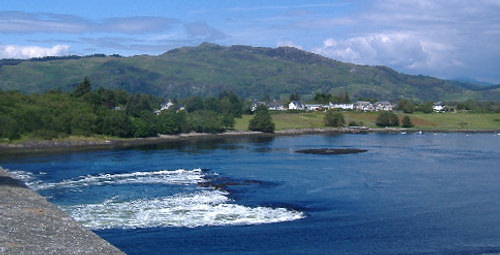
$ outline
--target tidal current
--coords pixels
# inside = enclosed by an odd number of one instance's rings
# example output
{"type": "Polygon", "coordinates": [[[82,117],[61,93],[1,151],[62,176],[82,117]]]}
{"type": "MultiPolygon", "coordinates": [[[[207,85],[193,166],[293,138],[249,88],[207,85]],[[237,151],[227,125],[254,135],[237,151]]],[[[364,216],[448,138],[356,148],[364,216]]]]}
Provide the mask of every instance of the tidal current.
{"type": "Polygon", "coordinates": [[[401,254],[500,254],[500,136],[496,134],[426,133],[420,135],[410,134],[357,134],[197,139],[115,150],[8,156],[0,156],[0,165],[26,182],[29,186],[74,217],[79,222],[128,254],[401,254]],[[322,148],[359,149],[368,151],[358,154],[324,155],[303,154],[296,151],[322,148]]]}

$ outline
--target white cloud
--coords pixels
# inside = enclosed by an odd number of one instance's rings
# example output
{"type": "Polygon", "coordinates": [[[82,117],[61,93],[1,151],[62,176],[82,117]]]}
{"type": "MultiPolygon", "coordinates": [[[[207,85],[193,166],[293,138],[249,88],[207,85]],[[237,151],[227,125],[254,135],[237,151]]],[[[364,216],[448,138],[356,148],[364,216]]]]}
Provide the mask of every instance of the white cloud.
{"type": "Polygon", "coordinates": [[[427,74],[444,78],[449,78],[466,76],[479,78],[489,76],[489,80],[498,82],[499,76],[496,70],[500,64],[500,44],[497,43],[500,38],[500,20],[498,14],[500,10],[500,1],[483,0],[471,1],[464,0],[444,1],[417,0],[413,1],[388,0],[372,2],[365,8],[342,18],[353,22],[334,22],[328,19],[307,21],[300,24],[311,30],[326,31],[320,46],[312,47],[312,51],[338,60],[352,62],[357,64],[386,65],[403,72],[427,74]]]}
{"type": "Polygon", "coordinates": [[[103,20],[90,20],[74,15],[66,15],[50,13],[42,13],[44,14],[12,11],[0,11],[0,32],[5,33],[31,33],[35,32],[79,34],[80,33],[106,33],[113,32],[129,34],[141,34],[164,31],[170,28],[174,24],[180,22],[176,19],[162,17],[142,16],[137,16],[118,18],[110,18],[103,20]]]}
{"type": "Polygon", "coordinates": [[[56,45],[50,48],[45,48],[37,46],[31,46],[9,45],[0,45],[0,58],[5,58],[24,59],[37,57],[54,56],[58,56],[67,55],[69,52],[69,45],[56,45]]]}
{"type": "Polygon", "coordinates": [[[387,34],[379,33],[356,37],[343,40],[336,40],[332,38],[327,39],[323,42],[323,46],[312,50],[315,52],[336,59],[361,64],[379,65],[384,64],[402,66],[409,68],[423,65],[429,62],[431,57],[432,52],[429,52],[424,46],[425,42],[410,34],[398,33],[387,34]]]}

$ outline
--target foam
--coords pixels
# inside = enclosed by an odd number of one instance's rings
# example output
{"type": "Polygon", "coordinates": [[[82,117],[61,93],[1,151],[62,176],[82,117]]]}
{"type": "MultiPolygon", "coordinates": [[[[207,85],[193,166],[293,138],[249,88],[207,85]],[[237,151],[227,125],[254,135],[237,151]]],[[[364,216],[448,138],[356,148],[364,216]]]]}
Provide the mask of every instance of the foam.
{"type": "MultiPolygon", "coordinates": [[[[249,207],[241,205],[230,199],[227,191],[218,190],[212,187],[205,187],[197,186],[194,190],[192,186],[186,189],[180,188],[181,192],[171,196],[167,196],[124,201],[117,195],[100,203],[69,205],[60,207],[87,228],[95,230],[108,229],[126,229],[164,227],[186,227],[191,228],[205,226],[248,225],[274,223],[297,220],[305,217],[304,213],[284,208],[258,207],[249,207]]],[[[208,175],[217,176],[217,173],[207,173],[200,169],[186,170],[180,169],[178,170],[167,170],[113,174],[86,175],[53,183],[44,183],[38,180],[36,174],[19,171],[14,173],[19,176],[31,187],[36,190],[59,189],[71,189],[95,186],[108,186],[134,184],[165,184],[179,186],[197,184],[201,182],[207,182],[208,175]]]]}
{"type": "Polygon", "coordinates": [[[165,227],[186,227],[190,228],[206,226],[248,225],[273,223],[297,220],[306,217],[303,213],[283,208],[257,207],[248,207],[231,203],[227,192],[216,190],[203,190],[195,193],[181,194],[173,196],[150,199],[144,199],[122,202],[118,202],[111,199],[99,204],[87,204],[62,207],[67,211],[78,221],[86,227],[95,230],[116,228],[123,229],[165,227]]]}
{"type": "Polygon", "coordinates": [[[164,170],[148,172],[139,172],[115,174],[108,174],[90,175],[82,176],[71,179],[65,180],[55,183],[28,182],[28,186],[36,190],[42,190],[60,188],[77,188],[91,186],[113,185],[128,184],[154,184],[156,183],[160,184],[183,185],[194,184],[205,181],[205,175],[201,169],[187,170],[179,169],[177,170],[164,170]]]}

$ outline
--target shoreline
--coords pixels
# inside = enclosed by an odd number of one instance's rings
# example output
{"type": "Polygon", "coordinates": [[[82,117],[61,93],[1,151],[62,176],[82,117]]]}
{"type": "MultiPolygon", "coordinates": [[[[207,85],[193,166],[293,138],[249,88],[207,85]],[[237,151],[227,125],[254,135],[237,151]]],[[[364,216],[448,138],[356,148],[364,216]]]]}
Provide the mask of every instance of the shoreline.
{"type": "Polygon", "coordinates": [[[379,128],[351,127],[353,128],[320,128],[280,130],[273,133],[266,133],[255,131],[229,131],[222,133],[187,133],[175,135],[160,135],[156,137],[116,139],[101,140],[90,137],[82,140],[35,140],[19,143],[0,143],[0,155],[27,153],[56,152],[76,151],[120,149],[136,146],[159,144],[180,141],[202,139],[209,139],[229,137],[267,137],[286,136],[316,134],[355,134],[378,133],[398,133],[403,132],[412,133],[416,133],[420,131],[434,133],[500,133],[500,129],[483,130],[479,129],[451,129],[447,130],[437,129],[429,129],[379,128]]]}

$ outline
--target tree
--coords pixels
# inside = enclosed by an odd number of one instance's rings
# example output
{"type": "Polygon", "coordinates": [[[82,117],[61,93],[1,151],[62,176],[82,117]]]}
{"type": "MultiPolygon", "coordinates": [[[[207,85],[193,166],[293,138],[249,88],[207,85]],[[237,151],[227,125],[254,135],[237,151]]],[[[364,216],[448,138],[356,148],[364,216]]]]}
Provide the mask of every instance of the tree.
{"type": "Polygon", "coordinates": [[[96,94],[99,98],[101,105],[102,105],[110,109],[115,107],[116,105],[116,101],[115,94],[112,90],[108,90],[101,87],[96,91],[96,94]]]}
{"type": "Polygon", "coordinates": [[[136,137],[147,137],[156,136],[158,132],[156,116],[151,112],[149,111],[143,111],[140,117],[138,118],[133,118],[131,119],[133,127],[133,136],[136,137]]]}
{"type": "Polygon", "coordinates": [[[428,102],[423,103],[418,106],[416,110],[424,113],[432,113],[433,111],[433,107],[434,105],[432,101],[428,101],[428,102]]]}
{"type": "Polygon", "coordinates": [[[260,131],[262,132],[273,133],[275,129],[275,124],[273,123],[272,118],[267,108],[264,105],[260,105],[256,108],[254,117],[250,120],[249,125],[249,130],[254,131],[260,131]]]}
{"type": "Polygon", "coordinates": [[[90,82],[86,76],[83,81],[78,85],[77,86],[72,93],[72,96],[77,97],[81,97],[90,92],[91,90],[91,86],[90,82]]]}
{"type": "Polygon", "coordinates": [[[347,92],[343,91],[339,93],[337,97],[336,95],[333,99],[334,102],[337,103],[350,103],[351,101],[349,96],[347,92]]]}
{"type": "Polygon", "coordinates": [[[199,110],[188,114],[188,119],[190,128],[196,132],[203,133],[215,133],[220,132],[224,130],[224,124],[221,115],[213,111],[205,110],[199,110]]]}
{"type": "Polygon", "coordinates": [[[331,100],[332,102],[332,98],[331,94],[324,93],[318,92],[319,93],[315,93],[315,95],[313,96],[313,100],[315,103],[324,104],[328,104],[331,100]]]}
{"type": "Polygon", "coordinates": [[[228,91],[223,91],[219,96],[220,104],[221,108],[221,112],[227,114],[231,115],[234,117],[241,117],[243,112],[243,104],[236,94],[234,92],[228,91]]]}
{"type": "Polygon", "coordinates": [[[153,101],[150,97],[150,96],[142,94],[137,94],[135,95],[131,95],[128,99],[126,106],[126,113],[131,116],[134,117],[140,117],[141,113],[144,111],[153,111],[153,106],[152,108],[153,101]]]}
{"type": "Polygon", "coordinates": [[[182,111],[177,112],[177,110],[173,108],[172,108],[161,112],[158,117],[157,121],[158,125],[158,129],[159,133],[164,134],[178,134],[182,132],[183,132],[183,125],[185,125],[186,121],[184,113],[186,112],[182,111]]]}
{"type": "Polygon", "coordinates": [[[187,112],[193,112],[204,109],[204,104],[202,99],[198,96],[192,96],[184,100],[184,106],[187,112]]]}
{"type": "Polygon", "coordinates": [[[234,128],[235,123],[235,119],[232,115],[228,114],[222,114],[221,116],[221,120],[223,125],[225,129],[230,129],[234,128]]]}
{"type": "Polygon", "coordinates": [[[324,119],[325,126],[332,127],[341,127],[343,126],[345,122],[343,114],[341,112],[337,112],[331,110],[326,112],[324,119]]]}
{"type": "Polygon", "coordinates": [[[377,126],[384,127],[395,126],[399,126],[399,119],[397,115],[391,112],[382,112],[377,118],[375,123],[377,126]]]}
{"type": "Polygon", "coordinates": [[[215,97],[209,97],[207,98],[206,98],[203,104],[204,105],[204,109],[212,111],[219,112],[221,111],[221,103],[219,99],[215,97]]]}
{"type": "Polygon", "coordinates": [[[300,95],[296,92],[295,92],[291,94],[289,99],[291,100],[289,101],[300,101],[300,95]]]}
{"type": "Polygon", "coordinates": [[[133,126],[131,121],[127,115],[122,111],[116,111],[108,110],[103,117],[98,130],[102,134],[121,137],[131,137],[133,134],[133,126]]]}
{"type": "Polygon", "coordinates": [[[10,139],[8,140],[12,140],[19,139],[21,136],[21,130],[17,121],[7,116],[0,115],[0,138],[4,137],[10,139]]]}
{"type": "Polygon", "coordinates": [[[412,102],[406,99],[402,99],[402,100],[398,102],[397,109],[405,113],[413,113],[415,109],[415,104],[412,102]]]}
{"type": "Polygon", "coordinates": [[[412,122],[410,117],[408,115],[404,115],[402,119],[402,127],[406,128],[410,128],[414,126],[412,122]]]}

